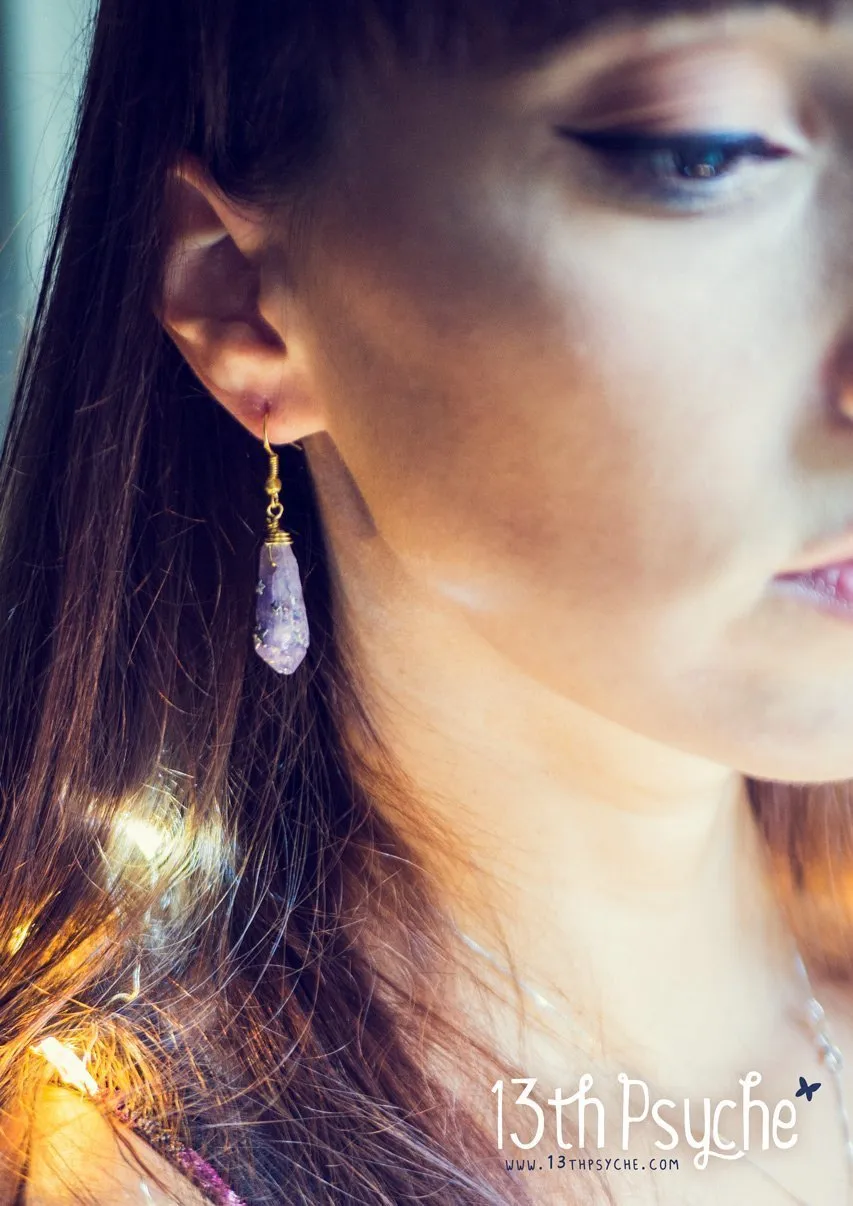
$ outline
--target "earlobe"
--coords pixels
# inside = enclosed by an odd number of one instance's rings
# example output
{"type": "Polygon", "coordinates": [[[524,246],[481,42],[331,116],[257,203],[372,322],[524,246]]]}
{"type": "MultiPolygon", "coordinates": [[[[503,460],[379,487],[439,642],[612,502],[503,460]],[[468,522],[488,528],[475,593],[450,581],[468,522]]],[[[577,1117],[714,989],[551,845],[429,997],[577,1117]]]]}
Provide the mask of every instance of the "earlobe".
{"type": "Polygon", "coordinates": [[[158,318],[203,386],[241,422],[260,438],[264,413],[268,413],[270,437],[275,443],[288,443],[323,427],[318,409],[285,341],[282,323],[271,322],[261,310],[263,219],[248,215],[222,196],[199,166],[188,158],[174,170],[168,181],[166,199],[166,256],[158,318]]]}

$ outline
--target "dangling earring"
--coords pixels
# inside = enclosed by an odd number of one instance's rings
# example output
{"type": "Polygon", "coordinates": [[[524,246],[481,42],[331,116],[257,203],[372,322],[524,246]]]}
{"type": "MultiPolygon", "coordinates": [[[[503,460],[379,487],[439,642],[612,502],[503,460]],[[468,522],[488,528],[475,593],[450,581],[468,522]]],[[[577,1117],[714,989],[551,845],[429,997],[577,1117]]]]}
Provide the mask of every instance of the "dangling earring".
{"type": "Polygon", "coordinates": [[[259,656],[280,674],[292,674],[304,659],[309,642],[309,633],[298,564],[291,548],[291,536],[278,525],[284,509],[277,496],[282,485],[278,475],[278,456],[271,448],[267,434],[266,414],[264,420],[264,445],[270,457],[270,467],[265,489],[270,499],[267,509],[267,537],[260,554],[259,579],[257,584],[256,625],[254,633],[254,647],[259,656]]]}

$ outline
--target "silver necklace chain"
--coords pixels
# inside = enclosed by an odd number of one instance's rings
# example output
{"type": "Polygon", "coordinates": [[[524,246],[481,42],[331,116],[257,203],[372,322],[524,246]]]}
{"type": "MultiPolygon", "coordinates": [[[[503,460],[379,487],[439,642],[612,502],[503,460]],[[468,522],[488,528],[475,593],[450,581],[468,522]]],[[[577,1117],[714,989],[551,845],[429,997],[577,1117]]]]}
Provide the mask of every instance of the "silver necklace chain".
{"type": "MultiPolygon", "coordinates": [[[[847,1171],[847,1203],[853,1202],[853,1140],[841,1073],[844,1065],[841,1051],[831,1038],[827,1026],[825,1010],[815,995],[809,975],[799,950],[795,947],[794,963],[805,992],[805,1018],[810,1030],[819,1060],[831,1075],[843,1140],[847,1171]]],[[[542,1010],[550,1012],[569,1024],[575,1032],[590,1042],[590,1034],[579,1026],[576,1019],[556,1006],[536,987],[514,974],[508,965],[462,930],[457,928],[457,932],[468,947],[487,960],[503,975],[516,983],[542,1010]]],[[[800,1206],[809,1205],[754,1161],[750,1160],[754,1167],[780,1187],[800,1206]]]]}

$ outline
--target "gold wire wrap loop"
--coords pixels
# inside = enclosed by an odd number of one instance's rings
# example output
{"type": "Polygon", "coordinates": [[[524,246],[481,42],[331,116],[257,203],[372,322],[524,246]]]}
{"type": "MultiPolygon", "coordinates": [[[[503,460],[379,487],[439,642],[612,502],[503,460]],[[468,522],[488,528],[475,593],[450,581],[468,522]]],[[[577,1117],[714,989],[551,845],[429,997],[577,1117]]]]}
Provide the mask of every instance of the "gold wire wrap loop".
{"type": "Polygon", "coordinates": [[[284,509],[279,499],[278,495],[282,485],[279,475],[279,458],[270,445],[267,432],[267,416],[265,412],[263,422],[263,432],[264,446],[270,457],[270,466],[265,488],[270,500],[266,509],[267,523],[267,531],[266,542],[277,544],[292,544],[292,539],[289,533],[282,529],[279,524],[284,509]]]}

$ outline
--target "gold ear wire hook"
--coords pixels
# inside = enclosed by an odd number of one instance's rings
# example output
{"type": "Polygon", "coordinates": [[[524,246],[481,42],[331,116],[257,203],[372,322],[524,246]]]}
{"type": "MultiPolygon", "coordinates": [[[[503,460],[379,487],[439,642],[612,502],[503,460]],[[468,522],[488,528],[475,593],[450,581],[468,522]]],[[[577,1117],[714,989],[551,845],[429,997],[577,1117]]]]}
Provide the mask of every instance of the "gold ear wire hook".
{"type": "Polygon", "coordinates": [[[265,412],[263,422],[264,445],[269,455],[270,461],[269,472],[265,489],[270,501],[266,509],[267,523],[267,542],[277,544],[291,544],[292,540],[289,534],[281,528],[279,522],[283,513],[283,507],[279,499],[279,493],[282,484],[278,475],[279,469],[279,458],[270,445],[267,432],[267,416],[265,412]]]}

